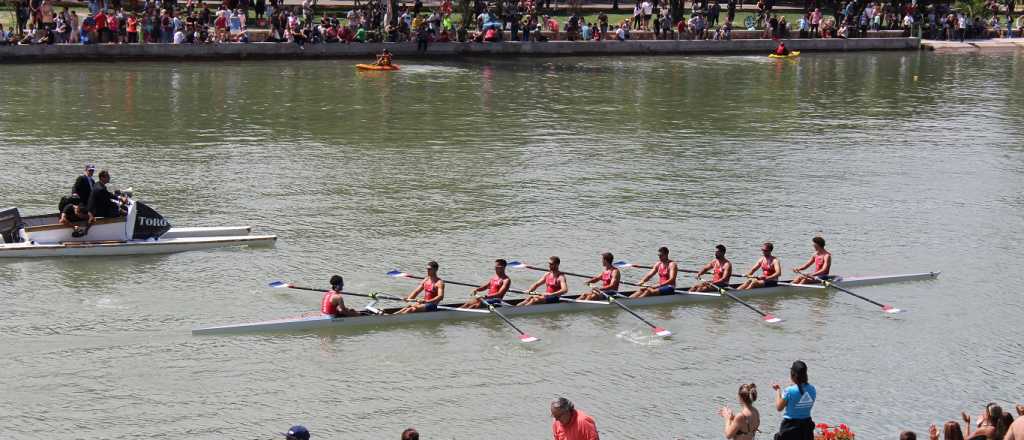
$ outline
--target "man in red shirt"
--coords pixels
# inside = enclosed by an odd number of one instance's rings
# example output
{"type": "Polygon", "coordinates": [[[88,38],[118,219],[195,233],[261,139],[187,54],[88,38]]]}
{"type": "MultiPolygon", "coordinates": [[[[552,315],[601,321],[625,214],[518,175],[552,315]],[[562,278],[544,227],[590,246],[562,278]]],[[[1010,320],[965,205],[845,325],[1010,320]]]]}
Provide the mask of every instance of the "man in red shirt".
{"type": "Polygon", "coordinates": [[[553,440],[599,440],[599,435],[593,418],[581,410],[576,410],[572,402],[564,398],[558,398],[551,402],[551,414],[554,420],[552,424],[553,440]]]}

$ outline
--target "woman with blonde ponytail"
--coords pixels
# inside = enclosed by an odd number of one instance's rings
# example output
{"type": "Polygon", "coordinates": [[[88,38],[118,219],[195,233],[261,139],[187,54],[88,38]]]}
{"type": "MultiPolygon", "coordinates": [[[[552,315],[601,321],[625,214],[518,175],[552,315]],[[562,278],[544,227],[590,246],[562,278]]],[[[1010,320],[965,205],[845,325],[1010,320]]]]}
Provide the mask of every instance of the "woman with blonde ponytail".
{"type": "Polygon", "coordinates": [[[741,407],[739,413],[734,414],[731,409],[724,407],[719,412],[724,421],[724,434],[726,439],[741,440],[752,440],[758,430],[760,422],[760,418],[759,411],[753,407],[753,403],[757,398],[757,388],[754,383],[740,385],[738,392],[738,397],[741,407]]]}

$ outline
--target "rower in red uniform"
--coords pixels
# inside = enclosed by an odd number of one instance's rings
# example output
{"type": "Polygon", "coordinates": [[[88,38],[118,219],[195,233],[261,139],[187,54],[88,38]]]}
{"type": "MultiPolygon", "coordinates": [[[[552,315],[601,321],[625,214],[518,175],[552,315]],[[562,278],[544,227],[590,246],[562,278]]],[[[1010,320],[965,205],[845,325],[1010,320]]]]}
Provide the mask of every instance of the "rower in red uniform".
{"type": "Polygon", "coordinates": [[[690,292],[699,292],[718,291],[714,286],[723,287],[728,287],[730,278],[732,274],[732,263],[725,257],[726,251],[726,247],[720,244],[716,246],[715,258],[701,269],[697,275],[697,279],[709,271],[712,271],[713,277],[711,281],[702,281],[691,287],[690,292]]]}
{"type": "Polygon", "coordinates": [[[443,299],[445,285],[443,280],[438,277],[438,263],[434,261],[430,261],[427,266],[427,274],[421,282],[405,299],[409,301],[416,300],[418,304],[411,304],[394,313],[397,314],[403,314],[419,312],[427,312],[436,311],[438,306],[443,299]],[[423,299],[416,299],[421,292],[425,295],[423,299]]]}
{"type": "Polygon", "coordinates": [[[335,275],[330,278],[331,289],[324,293],[321,306],[321,313],[324,315],[329,315],[333,317],[358,316],[361,314],[357,311],[346,307],[342,294],[344,283],[343,279],[340,275],[335,275]]]}
{"type": "Polygon", "coordinates": [[[659,262],[639,280],[641,287],[638,291],[631,295],[630,298],[641,298],[649,296],[672,294],[675,290],[678,267],[676,262],[668,258],[670,250],[666,247],[660,247],[658,251],[659,262]],[[650,287],[646,286],[646,282],[656,274],[658,275],[658,284],[650,287]]]}
{"type": "Polygon", "coordinates": [[[829,275],[832,262],[832,256],[825,248],[825,241],[821,236],[817,236],[812,239],[815,254],[803,265],[793,269],[795,273],[800,274],[791,282],[794,284],[814,284],[821,282],[815,278],[828,280],[834,278],[829,275]],[[806,269],[813,264],[816,270],[807,276],[800,272],[806,269]]]}
{"type": "Polygon", "coordinates": [[[600,286],[578,296],[578,300],[604,300],[606,296],[617,295],[621,276],[619,269],[612,264],[614,258],[612,253],[606,252],[601,254],[603,267],[602,273],[588,280],[586,283],[589,287],[595,283],[600,282],[600,286]]]}
{"type": "Polygon", "coordinates": [[[552,304],[560,301],[560,296],[568,292],[568,284],[565,275],[559,271],[560,259],[556,256],[551,256],[548,263],[549,271],[536,282],[527,289],[531,296],[518,303],[517,306],[526,306],[538,303],[552,304]],[[542,285],[546,286],[546,291],[544,295],[535,295],[533,291],[542,285]]]}
{"type": "Polygon", "coordinates": [[[747,273],[748,280],[738,287],[739,290],[744,290],[763,287],[773,287],[777,286],[779,277],[781,273],[781,264],[780,260],[772,255],[774,245],[770,242],[765,242],[762,246],[762,251],[763,255],[747,273]],[[757,270],[761,270],[762,275],[756,278],[752,276],[757,270]]]}
{"type": "Polygon", "coordinates": [[[499,306],[511,285],[511,281],[505,272],[507,264],[506,260],[502,259],[496,259],[494,269],[495,275],[486,283],[474,289],[473,294],[487,290],[487,294],[484,298],[474,297],[460,307],[462,308],[471,309],[479,308],[483,305],[482,301],[486,301],[492,305],[499,306]]]}

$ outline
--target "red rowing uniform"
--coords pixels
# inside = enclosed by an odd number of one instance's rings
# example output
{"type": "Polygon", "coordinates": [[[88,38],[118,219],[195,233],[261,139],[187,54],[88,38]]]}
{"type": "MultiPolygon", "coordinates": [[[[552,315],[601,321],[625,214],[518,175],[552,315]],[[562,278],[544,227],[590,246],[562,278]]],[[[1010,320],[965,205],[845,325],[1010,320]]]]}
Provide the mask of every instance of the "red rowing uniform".
{"type": "Polygon", "coordinates": [[[613,285],[614,273],[615,269],[609,269],[602,272],[600,279],[602,283],[601,289],[608,290],[613,290],[617,291],[619,282],[615,281],[613,285]]]}
{"type": "Polygon", "coordinates": [[[499,297],[498,293],[503,285],[505,279],[496,275],[491,278],[489,282],[488,293],[486,296],[490,298],[499,297]]]}
{"type": "Polygon", "coordinates": [[[545,277],[546,293],[554,293],[562,289],[561,283],[558,277],[553,274],[549,272],[545,277]]]}
{"type": "Polygon", "coordinates": [[[777,280],[779,276],[779,273],[772,273],[773,269],[773,264],[776,258],[774,257],[762,257],[760,264],[760,268],[763,276],[760,278],[763,280],[777,280]]]}
{"type": "Polygon", "coordinates": [[[324,293],[322,300],[321,309],[321,313],[324,315],[337,315],[337,309],[331,302],[331,300],[335,294],[339,293],[333,290],[329,290],[324,293]]]}
{"type": "MultiPolygon", "coordinates": [[[[825,266],[826,262],[826,256],[830,254],[815,254],[814,258],[815,272],[822,270],[825,266]]],[[[825,272],[818,275],[821,276],[828,275],[829,271],[826,270],[825,272]]]]}
{"type": "Polygon", "coordinates": [[[429,302],[433,301],[438,295],[436,283],[434,282],[429,278],[425,278],[422,284],[424,295],[424,301],[429,302]]]}
{"type": "MultiPolygon", "coordinates": [[[[658,262],[655,266],[655,268],[659,277],[659,284],[664,284],[669,282],[670,278],[670,267],[671,262],[666,264],[667,263],[658,262]]],[[[669,284],[674,287],[676,285],[673,283],[669,284]]]]}
{"type": "Polygon", "coordinates": [[[717,259],[712,260],[713,278],[712,282],[716,284],[724,281],[724,267],[725,263],[722,262],[716,258],[717,259]]]}

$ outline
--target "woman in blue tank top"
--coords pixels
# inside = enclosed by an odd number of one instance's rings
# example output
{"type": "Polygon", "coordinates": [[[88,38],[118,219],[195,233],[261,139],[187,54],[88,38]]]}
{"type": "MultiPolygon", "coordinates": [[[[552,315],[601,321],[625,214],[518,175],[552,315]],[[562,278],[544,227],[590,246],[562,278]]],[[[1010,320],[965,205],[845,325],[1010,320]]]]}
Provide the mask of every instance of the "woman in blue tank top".
{"type": "Polygon", "coordinates": [[[784,411],[783,419],[779,431],[775,436],[775,440],[814,440],[814,423],[811,417],[811,411],[816,400],[816,391],[813,385],[808,384],[807,367],[804,362],[798,360],[793,363],[790,373],[790,378],[794,385],[782,389],[779,384],[772,384],[777,393],[775,401],[777,411],[784,411]]]}

